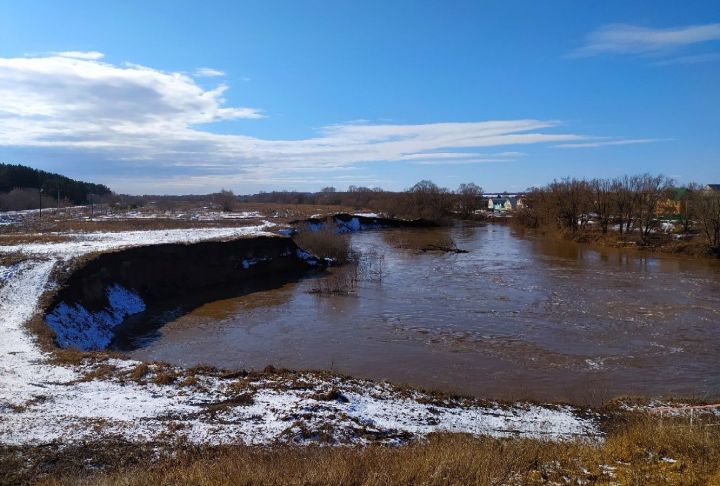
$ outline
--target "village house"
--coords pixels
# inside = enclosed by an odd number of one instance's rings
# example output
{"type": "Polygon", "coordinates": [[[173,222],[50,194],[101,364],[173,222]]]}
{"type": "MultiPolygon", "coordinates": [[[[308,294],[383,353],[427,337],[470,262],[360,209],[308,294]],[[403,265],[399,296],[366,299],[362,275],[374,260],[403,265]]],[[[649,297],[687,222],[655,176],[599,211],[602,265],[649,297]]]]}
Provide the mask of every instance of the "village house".
{"type": "Polygon", "coordinates": [[[493,211],[497,211],[501,212],[512,211],[523,208],[524,206],[522,197],[518,196],[501,196],[488,197],[488,202],[487,209],[493,211]]]}

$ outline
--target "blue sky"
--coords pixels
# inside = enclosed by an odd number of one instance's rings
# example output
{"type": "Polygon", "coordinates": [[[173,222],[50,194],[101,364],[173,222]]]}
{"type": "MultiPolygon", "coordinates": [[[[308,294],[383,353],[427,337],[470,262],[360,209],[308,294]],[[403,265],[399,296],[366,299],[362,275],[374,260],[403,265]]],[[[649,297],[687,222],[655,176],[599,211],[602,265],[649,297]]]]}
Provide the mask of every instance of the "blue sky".
{"type": "Polygon", "coordinates": [[[565,1],[548,2],[374,1],[140,2],[22,1],[0,0],[0,161],[25,164],[107,184],[120,193],[203,193],[229,188],[241,193],[278,189],[316,190],[329,184],[343,189],[350,184],[401,190],[424,178],[453,189],[463,182],[475,182],[489,191],[520,190],[566,176],[595,177],[645,172],[664,173],[680,182],[720,182],[720,10],[716,1],[695,2],[565,1]]]}

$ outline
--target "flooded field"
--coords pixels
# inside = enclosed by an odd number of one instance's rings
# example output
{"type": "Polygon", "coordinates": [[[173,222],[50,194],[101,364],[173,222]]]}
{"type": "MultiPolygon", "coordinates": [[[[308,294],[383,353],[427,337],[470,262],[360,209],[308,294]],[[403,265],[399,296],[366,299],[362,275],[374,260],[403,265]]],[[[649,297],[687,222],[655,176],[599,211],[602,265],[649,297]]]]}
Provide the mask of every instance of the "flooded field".
{"type": "Polygon", "coordinates": [[[238,290],[242,297],[198,296],[198,303],[182,302],[137,317],[165,324],[154,334],[125,336],[117,345],[135,358],[166,361],[186,366],[208,364],[226,368],[260,369],[268,365],[300,369],[323,369],[351,375],[497,399],[558,400],[597,404],[619,395],[717,398],[720,394],[720,265],[713,262],[650,256],[631,251],[597,249],[534,237],[516,237],[508,226],[492,225],[432,230],[393,230],[359,233],[348,236],[356,249],[374,255],[373,271],[359,277],[355,291],[347,295],[318,295],[311,292],[333,275],[315,276],[273,288],[270,283],[238,290]],[[447,232],[466,253],[420,252],[395,248],[397,231],[405,238],[428,231],[447,232]]]}

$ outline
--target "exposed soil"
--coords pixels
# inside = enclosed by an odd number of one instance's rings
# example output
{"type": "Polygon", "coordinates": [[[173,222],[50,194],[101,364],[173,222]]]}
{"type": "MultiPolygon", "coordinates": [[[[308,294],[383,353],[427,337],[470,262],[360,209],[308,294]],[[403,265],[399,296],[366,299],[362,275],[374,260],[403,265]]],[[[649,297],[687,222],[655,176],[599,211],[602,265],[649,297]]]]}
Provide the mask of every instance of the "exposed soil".
{"type": "Polygon", "coordinates": [[[290,238],[261,236],[230,241],[211,241],[192,244],[167,244],[138,247],[91,256],[77,262],[62,273],[56,274],[59,289],[51,299],[47,309],[52,310],[62,302],[70,305],[79,304],[90,311],[99,311],[108,307],[107,289],[116,284],[136,292],[148,306],[170,297],[175,299],[190,298],[205,289],[226,286],[232,287],[244,282],[272,277],[280,282],[286,282],[308,271],[312,266],[298,255],[298,248],[290,238]]]}

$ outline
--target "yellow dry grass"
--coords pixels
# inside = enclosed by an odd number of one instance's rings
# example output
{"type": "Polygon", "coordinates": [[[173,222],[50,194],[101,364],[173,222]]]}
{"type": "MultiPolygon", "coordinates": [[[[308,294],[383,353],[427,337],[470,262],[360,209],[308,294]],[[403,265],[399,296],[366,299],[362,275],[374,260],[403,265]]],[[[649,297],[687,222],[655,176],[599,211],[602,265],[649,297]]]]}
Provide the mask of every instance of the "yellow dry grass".
{"type": "Polygon", "coordinates": [[[611,426],[606,441],[599,443],[578,441],[563,443],[529,439],[478,438],[459,434],[436,434],[401,447],[377,446],[355,447],[282,446],[264,447],[235,446],[211,447],[173,446],[170,456],[156,461],[129,453],[125,444],[114,455],[108,443],[99,455],[114,458],[103,473],[89,472],[83,464],[101,465],[87,458],[87,448],[75,449],[67,448],[51,459],[45,458],[43,462],[55,464],[59,468],[58,475],[48,474],[36,478],[45,484],[116,485],[326,485],[383,485],[394,484],[451,485],[602,484],[637,485],[720,485],[720,437],[717,427],[720,421],[708,415],[690,425],[687,418],[664,418],[647,414],[623,414],[611,426]]]}

